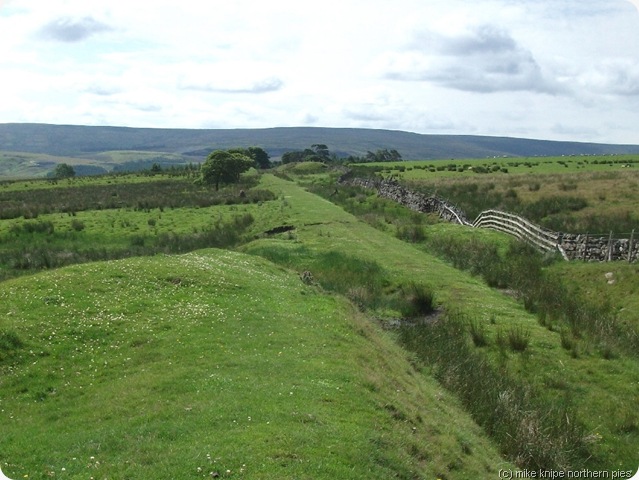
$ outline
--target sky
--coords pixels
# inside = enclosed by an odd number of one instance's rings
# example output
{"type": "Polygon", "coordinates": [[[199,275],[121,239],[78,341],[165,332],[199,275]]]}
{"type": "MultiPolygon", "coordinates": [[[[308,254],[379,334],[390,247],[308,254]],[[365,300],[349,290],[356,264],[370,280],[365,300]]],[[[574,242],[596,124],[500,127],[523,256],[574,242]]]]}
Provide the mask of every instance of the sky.
{"type": "Polygon", "coordinates": [[[0,123],[40,123],[167,128],[265,128],[287,126],[351,127],[399,130],[429,134],[485,135],[592,142],[639,144],[639,0],[329,0],[317,1],[267,0],[156,0],[152,2],[129,0],[0,0],[0,123]]]}

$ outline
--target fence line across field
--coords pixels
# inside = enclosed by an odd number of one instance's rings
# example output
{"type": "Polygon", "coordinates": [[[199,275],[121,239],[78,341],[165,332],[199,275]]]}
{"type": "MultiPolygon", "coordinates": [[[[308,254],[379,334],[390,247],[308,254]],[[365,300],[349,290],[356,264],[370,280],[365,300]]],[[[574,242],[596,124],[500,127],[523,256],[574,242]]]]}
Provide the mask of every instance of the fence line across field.
{"type": "Polygon", "coordinates": [[[634,264],[639,258],[639,242],[635,242],[635,230],[629,233],[629,238],[617,238],[612,231],[606,234],[575,234],[552,231],[539,226],[520,216],[510,213],[492,209],[481,212],[473,222],[468,221],[463,211],[451,202],[435,195],[429,195],[408,190],[393,179],[358,178],[344,175],[340,182],[377,190],[380,196],[393,200],[413,210],[425,213],[436,213],[447,221],[475,228],[488,228],[509,234],[532,245],[542,252],[558,251],[565,260],[600,261],[626,261],[634,264]]]}

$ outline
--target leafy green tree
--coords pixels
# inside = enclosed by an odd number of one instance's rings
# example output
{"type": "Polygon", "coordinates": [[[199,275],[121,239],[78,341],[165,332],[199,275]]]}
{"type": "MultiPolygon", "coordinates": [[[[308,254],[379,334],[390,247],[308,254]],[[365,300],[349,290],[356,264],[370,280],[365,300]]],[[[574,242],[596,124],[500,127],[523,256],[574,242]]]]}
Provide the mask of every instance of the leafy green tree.
{"type": "Polygon", "coordinates": [[[253,167],[255,163],[253,159],[244,154],[234,151],[217,150],[210,153],[201,168],[202,181],[207,184],[211,185],[215,185],[215,190],[218,190],[220,184],[238,183],[241,173],[242,173],[253,167]]]}
{"type": "Polygon", "coordinates": [[[386,149],[379,149],[375,152],[368,151],[363,161],[368,162],[393,162],[402,161],[402,156],[397,150],[393,149],[390,150],[386,149]]]}
{"type": "Polygon", "coordinates": [[[72,166],[65,163],[61,163],[56,166],[54,173],[54,177],[58,179],[69,178],[74,177],[76,173],[72,166]]]}
{"type": "Polygon", "coordinates": [[[307,148],[302,151],[292,151],[284,153],[281,158],[283,164],[298,162],[320,162],[335,161],[337,160],[336,156],[331,154],[328,148],[325,144],[313,144],[311,148],[307,148]]]}
{"type": "Polygon", "coordinates": [[[290,151],[283,153],[283,154],[281,158],[282,163],[284,164],[291,163],[300,162],[304,161],[305,156],[305,152],[303,151],[290,151]]]}
{"type": "Polygon", "coordinates": [[[266,169],[271,168],[272,165],[268,154],[263,148],[255,146],[247,148],[238,147],[229,149],[228,152],[233,153],[238,153],[246,156],[250,158],[255,162],[257,167],[261,169],[266,169]]]}
{"type": "Polygon", "coordinates": [[[271,168],[272,165],[268,154],[265,150],[260,147],[253,146],[248,148],[249,155],[261,169],[266,169],[271,168]]]}
{"type": "Polygon", "coordinates": [[[328,159],[330,155],[330,152],[328,147],[324,144],[314,144],[310,147],[313,149],[315,155],[316,155],[324,159],[328,159]]]}

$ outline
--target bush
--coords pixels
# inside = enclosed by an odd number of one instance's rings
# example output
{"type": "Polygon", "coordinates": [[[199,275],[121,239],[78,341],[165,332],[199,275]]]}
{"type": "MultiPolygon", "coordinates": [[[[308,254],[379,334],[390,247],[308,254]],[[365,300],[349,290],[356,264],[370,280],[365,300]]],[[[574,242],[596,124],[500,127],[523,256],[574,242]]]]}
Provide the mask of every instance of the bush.
{"type": "Polygon", "coordinates": [[[0,330],[0,352],[6,352],[16,350],[24,346],[23,342],[15,332],[11,330],[0,330]]]}
{"type": "Polygon", "coordinates": [[[54,224],[50,221],[39,221],[35,222],[26,222],[22,224],[22,230],[26,233],[38,233],[53,234],[55,229],[54,224]]]}
{"type": "Polygon", "coordinates": [[[508,333],[508,342],[512,351],[519,352],[523,352],[528,348],[530,341],[530,331],[524,329],[520,327],[515,327],[510,329],[508,333]]]}
{"type": "Polygon", "coordinates": [[[413,243],[417,243],[421,242],[426,239],[426,235],[423,226],[419,225],[403,225],[398,227],[396,235],[399,239],[413,243]]]}
{"type": "Polygon", "coordinates": [[[132,235],[130,239],[130,245],[135,247],[139,247],[144,246],[145,242],[145,237],[142,235],[132,235]]]}
{"type": "Polygon", "coordinates": [[[72,219],[71,224],[71,228],[75,231],[81,231],[85,229],[85,224],[80,220],[76,219],[72,219]]]}
{"type": "Polygon", "coordinates": [[[434,312],[436,309],[434,301],[434,295],[430,287],[413,282],[411,282],[400,287],[401,299],[400,311],[404,318],[413,318],[428,315],[434,312]]]}

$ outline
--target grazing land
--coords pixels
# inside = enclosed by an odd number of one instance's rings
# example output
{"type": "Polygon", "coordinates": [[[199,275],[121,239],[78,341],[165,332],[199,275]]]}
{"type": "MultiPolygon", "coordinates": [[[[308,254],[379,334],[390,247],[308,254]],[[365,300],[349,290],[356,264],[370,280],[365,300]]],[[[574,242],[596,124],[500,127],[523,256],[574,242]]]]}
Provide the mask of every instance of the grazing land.
{"type": "MultiPolygon", "coordinates": [[[[338,173],[321,164],[288,164],[269,173],[245,175],[242,184],[212,192],[184,177],[125,175],[57,181],[20,181],[0,185],[3,216],[0,227],[0,397],[2,470],[12,478],[210,478],[212,474],[232,478],[496,478],[500,469],[537,468],[560,470],[635,470],[639,464],[639,419],[636,410],[639,377],[637,300],[639,273],[637,265],[568,263],[536,254],[503,234],[446,224],[377,197],[374,192],[335,184],[338,173]]],[[[453,196],[461,206],[468,188],[505,201],[515,191],[521,209],[549,196],[580,195],[593,205],[592,220],[628,209],[627,228],[636,225],[636,164],[629,159],[610,165],[572,159],[535,159],[537,166],[499,164],[499,169],[482,174],[464,167],[437,171],[442,162],[365,165],[365,169],[399,177],[401,182],[453,196]],[[604,200],[591,196],[605,186],[597,180],[618,182],[604,200]]],[[[567,218],[583,212],[560,210],[567,218]]]]}
{"type": "Polygon", "coordinates": [[[547,228],[558,231],[579,233],[606,234],[610,232],[629,234],[639,223],[639,211],[636,206],[639,195],[639,155],[613,155],[512,159],[476,160],[428,162],[404,162],[393,164],[367,164],[361,167],[364,171],[381,173],[386,176],[392,175],[415,190],[439,195],[457,204],[472,220],[483,210],[496,208],[519,214],[547,228]]]}

